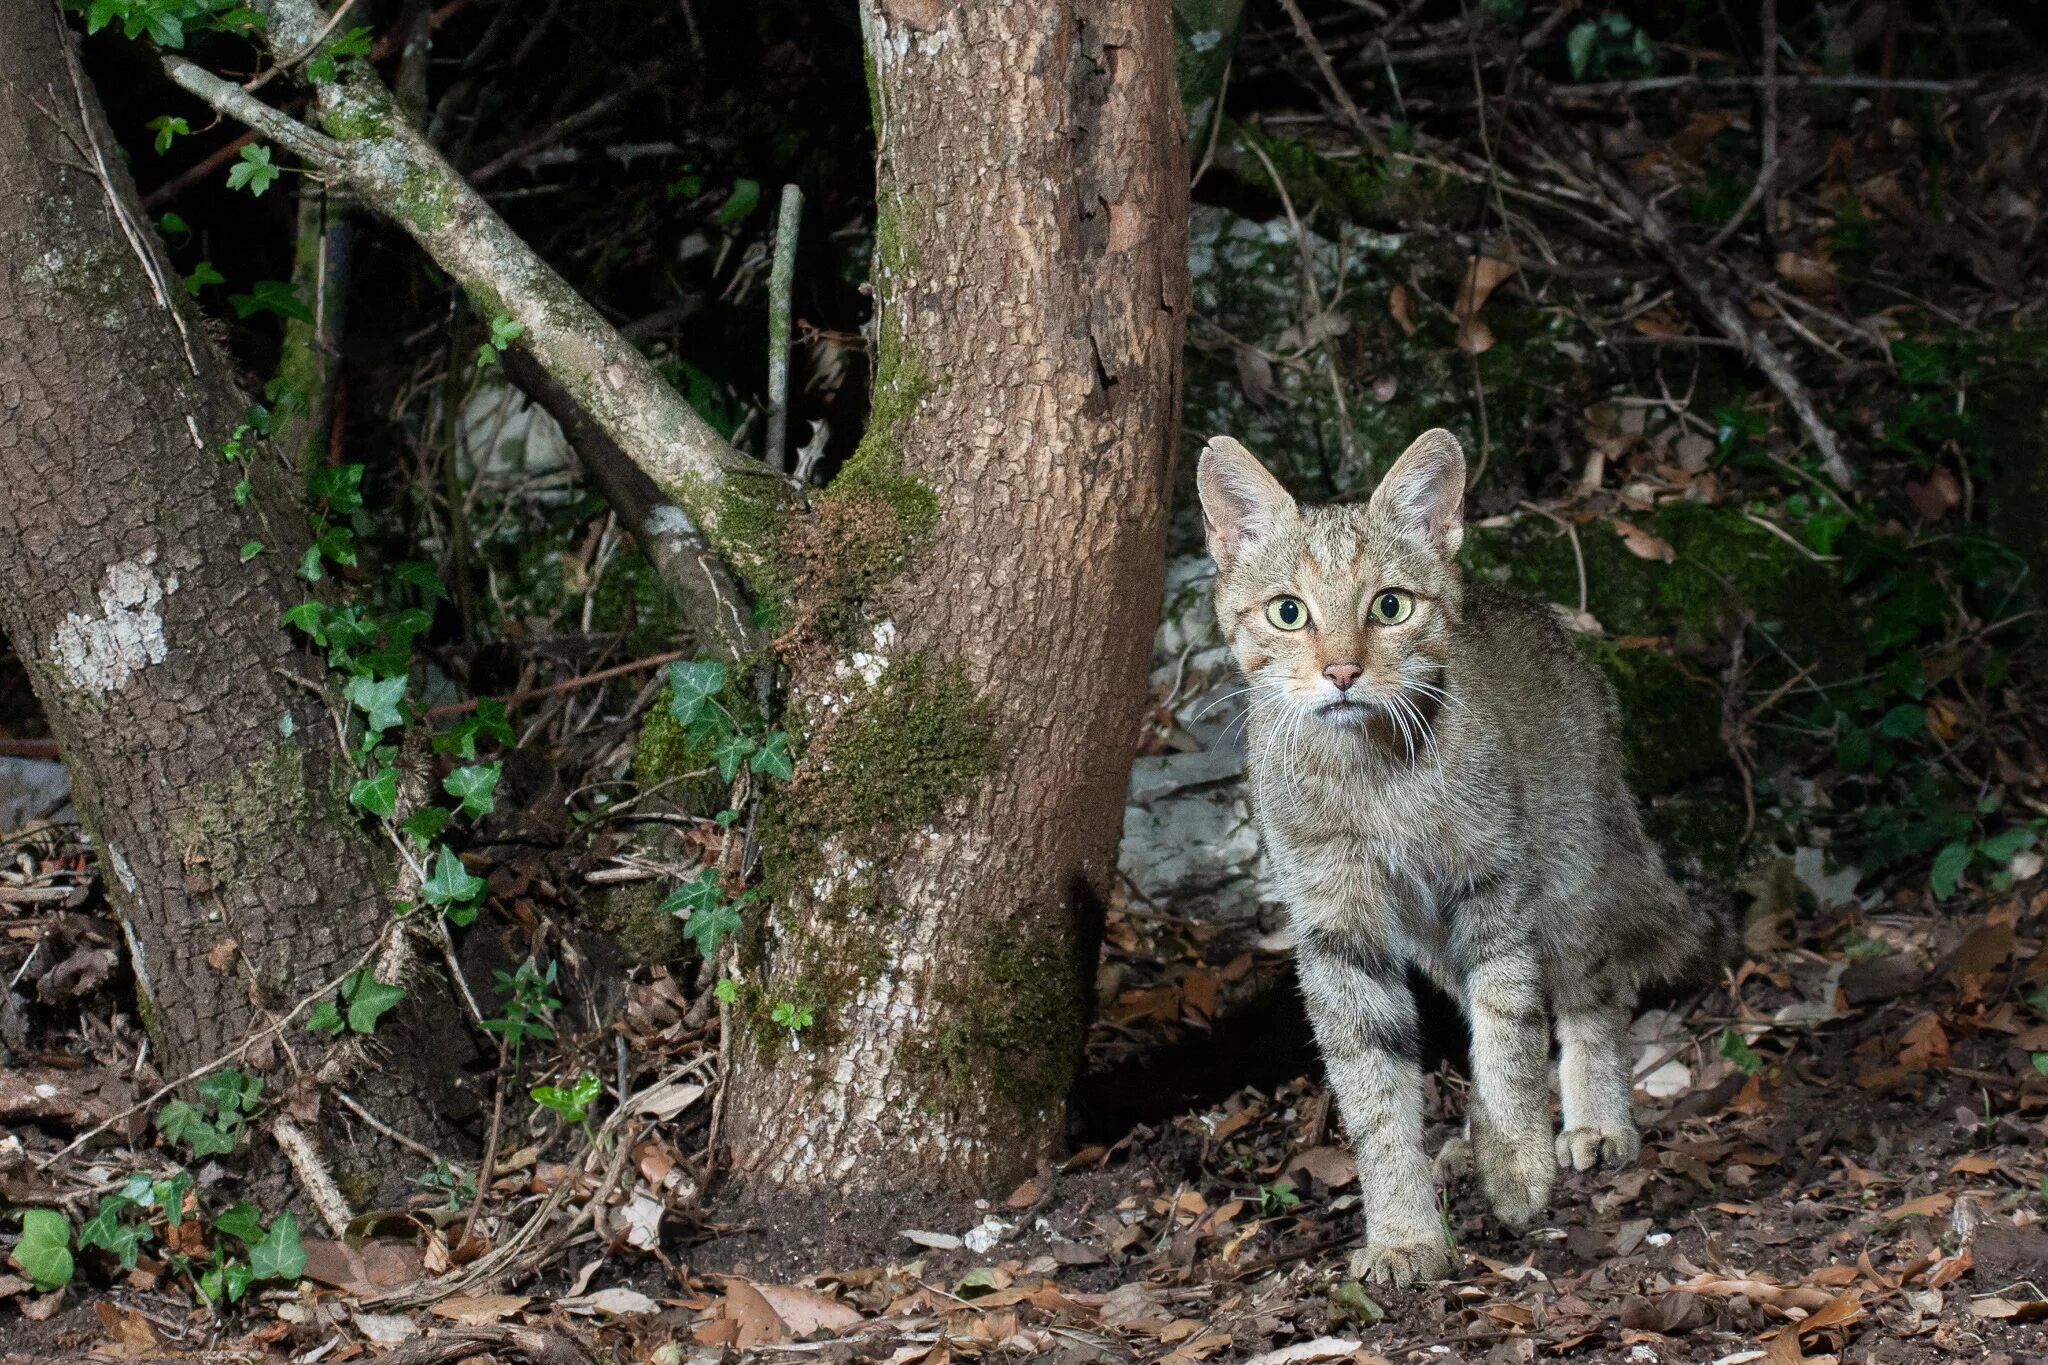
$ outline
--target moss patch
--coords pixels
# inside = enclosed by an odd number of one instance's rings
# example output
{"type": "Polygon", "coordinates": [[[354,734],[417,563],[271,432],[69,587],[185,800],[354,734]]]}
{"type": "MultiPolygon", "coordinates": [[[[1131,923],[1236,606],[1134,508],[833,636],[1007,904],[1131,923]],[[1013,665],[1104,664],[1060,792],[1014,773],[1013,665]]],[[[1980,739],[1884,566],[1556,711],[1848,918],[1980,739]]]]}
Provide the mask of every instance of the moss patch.
{"type": "Polygon", "coordinates": [[[688,955],[689,947],[679,916],[658,909],[664,897],[660,883],[644,882],[611,889],[595,901],[597,927],[614,936],[635,962],[659,964],[677,961],[688,955]]]}
{"type": "Polygon", "coordinates": [[[1075,1079],[1085,1037],[1087,1004],[1082,967],[1069,941],[1049,934],[1013,934],[1007,925],[989,929],[975,955],[971,979],[942,989],[939,998],[948,1026],[924,1045],[928,1056],[942,1071],[950,1090],[971,1094],[989,1093],[1021,1118],[1034,1118],[1065,1099],[1075,1079]]]}
{"type": "Polygon", "coordinates": [[[1713,687],[1692,677],[1670,656],[1655,648],[1624,648],[1600,637],[1580,636],[1577,642],[1614,685],[1622,707],[1622,741],[1627,775],[1636,792],[1645,796],[1666,792],[1685,782],[1719,771],[1729,762],[1720,735],[1721,698],[1713,687]]]}
{"type": "Polygon", "coordinates": [[[171,823],[172,840],[186,866],[207,865],[217,879],[226,880],[269,866],[268,836],[304,828],[313,810],[313,796],[308,787],[303,752],[295,741],[281,740],[261,758],[219,782],[202,784],[171,823]]]}

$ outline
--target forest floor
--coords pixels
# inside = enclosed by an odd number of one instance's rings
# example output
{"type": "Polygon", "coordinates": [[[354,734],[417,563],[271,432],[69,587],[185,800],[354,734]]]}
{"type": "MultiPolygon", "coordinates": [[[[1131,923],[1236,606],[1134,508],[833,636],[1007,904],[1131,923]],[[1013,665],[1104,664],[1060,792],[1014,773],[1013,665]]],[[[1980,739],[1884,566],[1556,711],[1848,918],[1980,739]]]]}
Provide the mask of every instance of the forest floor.
{"type": "MultiPolygon", "coordinates": [[[[921,1361],[1051,1354],[1062,1360],[1471,1361],[2028,1361],[2048,1354],[2048,1074],[2048,892],[2036,877],[1959,915],[1910,885],[1821,909],[1786,866],[1759,874],[1746,962],[1722,990],[1646,1013],[1639,1025],[1638,1109],[1647,1145],[1634,1169],[1561,1178],[1546,1223],[1516,1235],[1491,1222],[1466,1180],[1446,1191],[1446,1231],[1461,1255],[1454,1280],[1393,1294],[1345,1281],[1346,1252],[1362,1233],[1355,1172],[1316,1078],[1287,1070],[1309,1054],[1283,942],[1258,931],[1118,909],[1108,923],[1105,1005],[1077,1106],[1076,1150],[1001,1200],[973,1204],[916,1193],[889,1204],[737,1208],[697,1197],[703,1090],[674,1084],[611,1136],[640,1179],[599,1183],[571,1169],[578,1142],[542,1142],[501,1162],[485,1236],[506,1237],[559,1186],[591,1202],[589,1231],[525,1278],[405,1307],[392,1293],[450,1256],[461,1214],[435,1193],[362,1221],[340,1242],[306,1236],[307,1278],[221,1314],[199,1307],[162,1257],[44,1296],[19,1275],[0,1276],[0,1343],[9,1361],[58,1355],[225,1360],[451,1359],[480,1353],[669,1362],[724,1358],[921,1361]]],[[[7,938],[42,941],[50,956],[16,971],[44,1000],[69,999],[77,1028],[53,1045],[29,1042],[0,1075],[0,1200],[77,1205],[159,1162],[146,1148],[99,1147],[44,1172],[37,1162],[136,1094],[139,1038],[109,987],[112,935],[81,859],[22,856],[0,899],[7,938]]],[[[679,1027],[676,987],[659,971],[636,986],[620,1027],[632,1075],[668,1078],[708,1054],[679,1027]]],[[[1455,1057],[1432,1071],[1429,1089],[1439,1139],[1463,1108],[1455,1057]]],[[[232,1192],[235,1177],[209,1164],[200,1184],[232,1192]]]]}

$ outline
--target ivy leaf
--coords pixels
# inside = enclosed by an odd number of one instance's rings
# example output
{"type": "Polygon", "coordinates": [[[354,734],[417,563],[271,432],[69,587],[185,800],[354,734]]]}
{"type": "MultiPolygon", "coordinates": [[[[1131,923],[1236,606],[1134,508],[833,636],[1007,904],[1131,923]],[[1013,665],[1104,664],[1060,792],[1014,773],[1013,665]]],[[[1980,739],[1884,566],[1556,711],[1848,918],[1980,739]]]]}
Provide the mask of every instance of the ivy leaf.
{"type": "Polygon", "coordinates": [[[228,183],[229,189],[238,190],[247,187],[252,195],[260,197],[280,175],[280,168],[274,165],[270,149],[266,146],[252,144],[241,149],[239,162],[230,168],[228,183]]]}
{"type": "Polygon", "coordinates": [[[307,1018],[306,1025],[308,1029],[332,1035],[338,1035],[344,1030],[344,1022],[333,1001],[323,1001],[318,1004],[307,1018]]]}
{"type": "Polygon", "coordinates": [[[322,52],[310,60],[305,67],[308,80],[315,85],[323,85],[332,84],[338,77],[336,61],[330,53],[322,52]]]}
{"type": "Polygon", "coordinates": [[[299,575],[310,582],[319,582],[324,576],[319,547],[316,545],[308,548],[302,556],[299,567],[299,575]]]}
{"type": "Polygon", "coordinates": [[[715,217],[720,226],[728,226],[742,220],[752,214],[759,205],[761,197],[761,185],[756,179],[740,178],[735,180],[733,189],[715,217]]]}
{"type": "Polygon", "coordinates": [[[318,467],[307,479],[307,489],[310,495],[327,501],[331,510],[337,514],[345,515],[361,508],[363,503],[360,491],[365,468],[361,463],[318,467]]]}
{"type": "Polygon", "coordinates": [[[1588,21],[1575,26],[1568,35],[1566,44],[1569,66],[1574,82],[1584,82],[1588,73],[1592,55],[1598,36],[1598,28],[1595,23],[1588,21]]]}
{"type": "Polygon", "coordinates": [[[401,827],[410,836],[423,845],[429,843],[437,837],[453,815],[446,807],[424,806],[408,818],[401,827]]]}
{"type": "Polygon", "coordinates": [[[764,736],[755,754],[750,758],[749,765],[753,771],[787,782],[793,777],[793,761],[787,750],[788,736],[785,731],[775,730],[764,736]]]}
{"type": "Polygon", "coordinates": [[[1946,900],[1955,892],[1958,881],[1972,859],[1973,849],[1967,842],[1955,841],[1943,847],[1936,855],[1930,875],[1930,884],[1937,900],[1946,900]]]}
{"type": "Polygon", "coordinates": [[[182,1100],[175,1100],[166,1104],[156,1116],[155,1126],[170,1141],[188,1143],[195,1157],[229,1154],[234,1148],[234,1136],[206,1120],[194,1106],[182,1100]]]}
{"type": "Polygon", "coordinates": [[[325,627],[326,605],[318,600],[309,600],[297,604],[286,611],[282,619],[285,626],[294,627],[309,636],[315,644],[325,647],[328,642],[325,627]]]}
{"type": "Polygon", "coordinates": [[[742,928],[742,919],[734,905],[722,903],[713,908],[692,914],[682,925],[682,931],[697,947],[701,957],[708,961],[715,957],[726,936],[742,928]]]}
{"type": "Polygon", "coordinates": [[[214,1104],[219,1111],[221,1120],[239,1122],[241,1116],[254,1111],[264,1086],[262,1078],[248,1075],[229,1065],[197,1082],[195,1089],[200,1095],[214,1104]]]}
{"type": "Polygon", "coordinates": [[[277,1215],[264,1239],[250,1247],[249,1270],[254,1279],[272,1279],[296,1282],[303,1272],[307,1258],[301,1243],[295,1216],[288,1211],[277,1215]]]}
{"type": "Polygon", "coordinates": [[[1718,1043],[1718,1053],[1746,1075],[1755,1075],[1763,1070],[1766,1064],[1765,1059],[1754,1051],[1741,1033],[1731,1028],[1722,1031],[1718,1043]]]}
{"type": "Polygon", "coordinates": [[[502,762],[495,762],[487,765],[472,765],[455,769],[443,780],[444,789],[461,802],[461,813],[474,819],[491,813],[495,804],[494,793],[502,772],[502,762]]]}
{"type": "Polygon", "coordinates": [[[398,677],[379,681],[358,676],[350,681],[345,692],[346,698],[365,713],[367,726],[374,734],[402,725],[404,718],[399,706],[406,693],[406,678],[398,677]]]}
{"type": "Polygon", "coordinates": [[[674,662],[669,667],[671,689],[670,712],[674,719],[686,726],[691,725],[707,707],[715,704],[713,699],[724,689],[726,676],[723,662],[708,659],[689,662],[674,662]]]}
{"type": "Polygon", "coordinates": [[[365,966],[353,972],[343,986],[343,994],[349,1005],[347,1017],[348,1026],[354,1033],[365,1034],[373,1032],[379,1018],[401,1002],[407,993],[401,986],[377,982],[365,966]]]}
{"type": "Polygon", "coordinates": [[[182,216],[173,211],[166,211],[158,221],[159,230],[168,237],[187,238],[191,235],[191,228],[182,216]]]}
{"type": "Polygon", "coordinates": [[[430,602],[446,599],[447,590],[438,577],[432,564],[418,561],[406,561],[394,566],[393,576],[398,580],[420,588],[430,602]]]}
{"type": "Polygon", "coordinates": [[[1879,726],[1882,733],[1888,737],[1898,739],[1910,738],[1923,733],[1926,727],[1926,708],[1912,704],[1902,704],[1892,708],[1883,716],[1879,726]]]}
{"type": "Polygon", "coordinates": [[[240,1201],[213,1219],[212,1226],[215,1231],[234,1237],[246,1244],[254,1245],[262,1240],[265,1234],[259,1209],[247,1201],[240,1201]]]}
{"type": "Polygon", "coordinates": [[[23,1234],[10,1257],[28,1276],[38,1290],[46,1292],[60,1288],[72,1279],[74,1264],[70,1249],[70,1223],[63,1214],[49,1209],[26,1209],[21,1214],[23,1234]]]}
{"type": "Polygon", "coordinates": [[[167,115],[154,118],[144,126],[155,135],[153,140],[154,150],[161,155],[168,151],[176,137],[190,134],[191,130],[186,119],[167,115]]]}
{"type": "Polygon", "coordinates": [[[388,819],[395,815],[396,801],[396,769],[386,765],[372,777],[359,780],[353,784],[349,796],[351,804],[374,815],[388,819]]]}
{"type": "Polygon", "coordinates": [[[716,870],[705,868],[693,881],[685,883],[674,890],[660,903],[658,910],[663,913],[696,916],[724,905],[726,900],[716,870]]]}
{"type": "Polygon", "coordinates": [[[444,845],[440,849],[434,873],[421,887],[421,896],[428,904],[443,908],[465,906],[475,901],[485,890],[485,880],[468,873],[457,855],[444,845]]]}
{"type": "Polygon", "coordinates": [[[96,34],[121,12],[128,0],[92,0],[87,9],[87,22],[88,34],[96,34]]]}
{"type": "Polygon", "coordinates": [[[183,277],[181,282],[189,296],[197,297],[201,289],[208,286],[225,283],[225,278],[213,265],[209,260],[201,260],[190,274],[183,277]]]}
{"type": "Polygon", "coordinates": [[[135,1200],[117,1194],[101,1198],[93,1216],[80,1226],[76,1243],[79,1249],[99,1247],[114,1255],[125,1269],[133,1269],[136,1263],[139,1246],[149,1230],[145,1225],[122,1219],[122,1213],[135,1206],[135,1200]]]}
{"type": "Polygon", "coordinates": [[[586,1072],[571,1086],[566,1088],[544,1085],[532,1087],[530,1095],[535,1102],[559,1114],[568,1123],[584,1122],[589,1104],[597,1097],[601,1087],[599,1077],[586,1072]]]}
{"type": "Polygon", "coordinates": [[[2035,833],[2024,827],[2014,827],[1984,840],[1980,846],[1980,852],[1990,860],[2003,863],[2011,860],[2014,856],[2032,846],[2035,841],[2035,833]]]}
{"type": "Polygon", "coordinates": [[[712,750],[712,756],[716,761],[723,780],[731,783],[746,757],[755,752],[758,746],[754,740],[736,731],[725,736],[712,750]]]}

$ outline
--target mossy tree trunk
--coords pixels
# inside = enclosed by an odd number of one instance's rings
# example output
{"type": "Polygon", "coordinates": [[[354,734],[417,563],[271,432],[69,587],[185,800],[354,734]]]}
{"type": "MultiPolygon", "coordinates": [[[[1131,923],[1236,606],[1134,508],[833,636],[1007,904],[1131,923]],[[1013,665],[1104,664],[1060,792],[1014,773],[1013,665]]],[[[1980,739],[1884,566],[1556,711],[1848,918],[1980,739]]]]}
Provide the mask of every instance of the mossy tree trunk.
{"type": "MultiPolygon", "coordinates": [[[[305,592],[292,573],[305,534],[297,477],[278,459],[263,455],[250,467],[257,493],[239,508],[232,491],[243,471],[220,454],[243,409],[226,363],[176,286],[91,93],[77,73],[55,5],[0,5],[0,443],[0,622],[26,665],[63,752],[129,942],[158,1068],[173,1077],[218,1057],[364,956],[389,922],[383,859],[345,806],[349,774],[319,692],[320,664],[296,652],[279,622],[305,592]],[[265,547],[242,563],[246,543],[265,547]]],[[[392,1122],[428,1137],[433,1109],[422,1014],[447,997],[413,980],[413,998],[377,1032],[388,1059],[355,1090],[392,1122]]],[[[296,1028],[287,1038],[299,1063],[318,1067],[318,1037],[296,1028]]],[[[243,1063],[256,1070],[283,1053],[273,1046],[243,1063]]]]}
{"type": "Polygon", "coordinates": [[[1185,282],[1186,151],[1167,7],[1138,0],[1073,0],[1026,6],[871,0],[862,7],[879,144],[875,406],[857,455],[787,537],[796,636],[794,722],[806,735],[805,760],[765,821],[766,914],[738,950],[728,1153],[741,1182],[755,1189],[997,1188],[1033,1166],[1056,1141],[1088,1011],[1099,906],[1114,874],[1122,804],[1160,586],[1165,515],[1176,446],[1185,282]]]}

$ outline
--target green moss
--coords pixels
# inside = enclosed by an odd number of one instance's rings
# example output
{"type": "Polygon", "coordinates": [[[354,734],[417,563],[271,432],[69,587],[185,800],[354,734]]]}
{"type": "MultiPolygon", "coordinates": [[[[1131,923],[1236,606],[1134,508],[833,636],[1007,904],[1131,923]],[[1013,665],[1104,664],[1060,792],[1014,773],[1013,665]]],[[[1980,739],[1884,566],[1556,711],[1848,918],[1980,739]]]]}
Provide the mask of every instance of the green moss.
{"type": "MultiPolygon", "coordinates": [[[[942,1073],[948,1090],[971,1094],[989,1094],[1021,1118],[1033,1118],[1063,1101],[1075,1080],[1085,1038],[1087,1003],[1082,967],[1070,941],[1062,936],[1016,932],[1008,925],[990,929],[975,956],[970,979],[944,987],[938,995],[947,1025],[923,1046],[927,1056],[942,1073]]],[[[944,1091],[932,1098],[943,1106],[944,1091]]]]}
{"type": "Polygon", "coordinates": [[[1468,574],[1512,585],[1544,601],[1575,607],[1580,602],[1578,560],[1583,555],[1586,570],[1587,608],[1611,635],[1661,636],[1669,633],[1673,623],[1659,596],[1665,565],[1633,555],[1612,527],[1597,521],[1575,528],[1579,544],[1575,555],[1570,536],[1548,519],[1530,516],[1504,528],[1469,527],[1462,556],[1468,574]]]}
{"type": "Polygon", "coordinates": [[[1578,643],[1615,686],[1622,710],[1622,739],[1626,771],[1636,792],[1647,797],[1725,768],[1728,758],[1720,735],[1721,701],[1714,687],[1690,676],[1671,656],[1655,648],[1624,648],[1603,637],[1578,636],[1578,643]]]}
{"type": "MultiPolygon", "coordinates": [[[[634,781],[643,791],[663,783],[663,800],[676,808],[693,814],[710,815],[724,807],[729,785],[719,776],[712,752],[715,742],[708,737],[693,738],[670,711],[670,690],[664,686],[643,723],[631,770],[634,781]]],[[[727,687],[717,700],[736,716],[749,719],[757,714],[754,704],[740,692],[739,670],[729,670],[727,687]]]]}
{"type": "Polygon", "coordinates": [[[1711,791],[1674,796],[1647,804],[1643,811],[1644,828],[1688,882],[1704,880],[1710,886],[1728,886],[1741,869],[1749,845],[1744,839],[1745,809],[1740,795],[1711,791]]]}
{"type": "Polygon", "coordinates": [[[1830,566],[1813,560],[1736,509],[1680,501],[1662,506],[1650,525],[1675,548],[1676,557],[1659,579],[1659,599],[1681,638],[1712,639],[1725,635],[1733,621],[1744,615],[1804,663],[1819,660],[1821,677],[1846,676],[1862,665],[1863,641],[1837,575],[1830,566]]]}
{"type": "Polygon", "coordinates": [[[359,1168],[349,1168],[337,1171],[336,1184],[350,1208],[359,1210],[375,1207],[379,1188],[379,1177],[372,1172],[359,1168]]]}
{"type": "Polygon", "coordinates": [[[968,792],[995,764],[993,713],[960,668],[922,653],[891,660],[874,684],[857,684],[841,715],[815,737],[810,780],[791,790],[780,805],[813,835],[858,831],[864,841],[917,828],[937,815],[948,799],[968,792]]]}
{"type": "MultiPolygon", "coordinates": [[[[430,234],[438,232],[452,220],[457,190],[438,176],[421,167],[408,166],[401,181],[397,204],[397,215],[420,232],[430,234]]],[[[486,317],[498,315],[490,312],[486,317]]]]}
{"type": "Polygon", "coordinates": [[[611,889],[596,901],[596,926],[615,937],[637,963],[661,964],[680,960],[688,954],[688,942],[678,916],[658,909],[664,897],[660,883],[644,882],[611,889]]]}

